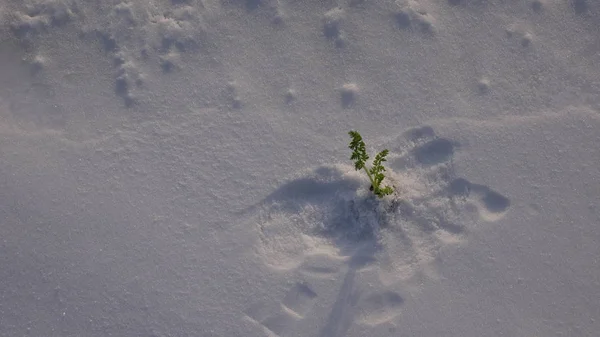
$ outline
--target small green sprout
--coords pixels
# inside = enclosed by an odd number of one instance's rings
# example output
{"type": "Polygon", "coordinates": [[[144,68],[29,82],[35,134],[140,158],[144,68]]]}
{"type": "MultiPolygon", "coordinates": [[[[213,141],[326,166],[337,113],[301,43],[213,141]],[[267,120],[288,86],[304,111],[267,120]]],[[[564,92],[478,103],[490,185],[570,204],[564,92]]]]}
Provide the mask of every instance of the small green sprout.
{"type": "Polygon", "coordinates": [[[364,165],[369,158],[366,152],[366,148],[361,136],[357,131],[350,131],[349,134],[352,138],[349,147],[353,152],[350,159],[355,161],[355,169],[358,170],[364,169],[367,174],[371,184],[370,190],[380,198],[393,193],[392,187],[388,186],[382,187],[381,184],[385,177],[383,173],[385,169],[382,163],[386,161],[385,157],[388,155],[389,151],[385,149],[377,154],[370,169],[369,169],[364,165]]]}

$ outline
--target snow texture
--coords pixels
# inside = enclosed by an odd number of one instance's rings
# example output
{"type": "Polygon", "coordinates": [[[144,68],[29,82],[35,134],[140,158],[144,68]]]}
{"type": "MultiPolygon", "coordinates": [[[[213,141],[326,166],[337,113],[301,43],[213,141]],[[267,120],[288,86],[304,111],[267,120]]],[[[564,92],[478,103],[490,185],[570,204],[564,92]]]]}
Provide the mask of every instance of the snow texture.
{"type": "Polygon", "coordinates": [[[600,329],[600,69],[600,2],[591,0],[398,0],[394,1],[184,0],[3,0],[0,7],[0,336],[242,336],[246,337],[483,336],[597,336],[600,329]],[[394,193],[379,200],[369,190],[368,177],[351,166],[348,130],[360,130],[370,155],[389,148],[385,183],[394,186],[394,193]]]}

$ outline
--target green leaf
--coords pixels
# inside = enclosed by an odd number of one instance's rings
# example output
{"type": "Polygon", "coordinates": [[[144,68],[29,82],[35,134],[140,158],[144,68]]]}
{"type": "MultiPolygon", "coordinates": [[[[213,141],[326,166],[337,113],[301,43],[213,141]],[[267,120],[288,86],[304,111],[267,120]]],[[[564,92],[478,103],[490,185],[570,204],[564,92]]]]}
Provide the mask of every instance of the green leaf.
{"type": "Polygon", "coordinates": [[[352,138],[349,147],[353,152],[350,159],[355,161],[355,169],[359,170],[364,168],[371,182],[371,189],[374,193],[376,195],[381,198],[386,195],[394,193],[392,187],[388,186],[381,188],[381,183],[385,177],[383,173],[386,171],[382,163],[387,161],[385,157],[388,155],[389,151],[385,149],[377,154],[373,162],[373,165],[369,170],[365,165],[369,157],[366,152],[366,147],[360,134],[356,131],[350,131],[349,134],[352,138]]]}
{"type": "Polygon", "coordinates": [[[359,170],[365,167],[365,163],[369,158],[366,152],[366,147],[364,143],[360,134],[356,131],[350,131],[349,134],[352,138],[349,148],[353,150],[353,152],[350,159],[355,161],[355,170],[359,170]]]}

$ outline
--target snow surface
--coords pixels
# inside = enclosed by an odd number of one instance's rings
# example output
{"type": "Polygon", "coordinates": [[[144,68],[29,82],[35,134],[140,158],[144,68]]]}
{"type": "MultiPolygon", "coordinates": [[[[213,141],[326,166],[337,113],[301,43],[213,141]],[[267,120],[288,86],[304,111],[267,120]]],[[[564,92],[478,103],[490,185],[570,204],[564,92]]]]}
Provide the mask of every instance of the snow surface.
{"type": "Polygon", "coordinates": [[[249,337],[454,336],[598,336],[600,329],[600,122],[600,2],[593,0],[348,0],[344,1],[234,0],[2,0],[0,12],[0,336],[240,336],[249,337]],[[387,147],[390,151],[386,183],[395,186],[395,193],[381,200],[372,197],[365,175],[352,169],[347,131],[360,130],[371,154],[387,147]]]}

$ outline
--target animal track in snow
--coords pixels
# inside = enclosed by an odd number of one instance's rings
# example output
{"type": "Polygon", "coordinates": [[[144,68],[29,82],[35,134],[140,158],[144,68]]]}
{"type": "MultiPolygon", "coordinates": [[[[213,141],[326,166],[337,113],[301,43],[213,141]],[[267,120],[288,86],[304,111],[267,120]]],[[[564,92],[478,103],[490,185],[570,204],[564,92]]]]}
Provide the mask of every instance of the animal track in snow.
{"type": "Polygon", "coordinates": [[[397,28],[404,30],[412,30],[428,34],[434,34],[436,31],[434,18],[422,4],[415,1],[410,0],[405,2],[397,2],[398,8],[393,15],[397,28]]]}
{"type": "Polygon", "coordinates": [[[306,284],[302,283],[298,283],[288,291],[283,300],[282,305],[289,311],[301,318],[310,310],[315,299],[318,295],[306,284]]]}
{"type": "Polygon", "coordinates": [[[449,187],[451,192],[456,196],[462,197],[475,205],[480,215],[484,220],[493,221],[500,219],[507,211],[510,205],[510,200],[501,194],[493,190],[486,186],[472,183],[466,180],[467,179],[458,178],[451,183],[449,187]]]}
{"type": "Polygon", "coordinates": [[[327,255],[331,260],[339,260],[350,266],[362,265],[375,268],[385,285],[408,279],[425,270],[442,246],[463,240],[467,227],[460,214],[465,207],[476,205],[483,220],[494,221],[503,216],[509,207],[510,200],[486,186],[472,183],[455,176],[452,166],[455,151],[459,145],[449,139],[438,137],[431,127],[425,126],[408,130],[395,140],[383,146],[390,149],[387,183],[396,187],[394,195],[379,200],[369,192],[367,179],[362,172],[356,172],[353,167],[344,165],[327,166],[304,172],[281,187],[262,202],[256,218],[259,239],[255,251],[267,265],[280,270],[296,270],[319,277],[330,277],[339,268],[307,264],[306,259],[327,255]]]}
{"type": "Polygon", "coordinates": [[[281,336],[285,336],[288,331],[310,311],[318,295],[305,283],[296,283],[293,287],[286,292],[282,301],[274,308],[260,303],[250,307],[245,313],[246,317],[259,326],[269,335],[274,337],[281,336]]]}
{"type": "Polygon", "coordinates": [[[25,10],[14,13],[14,17],[11,23],[11,27],[14,34],[18,37],[29,37],[46,30],[51,27],[60,26],[65,24],[72,19],[75,15],[73,6],[64,1],[55,0],[37,1],[32,5],[26,6],[25,10]]]}
{"type": "Polygon", "coordinates": [[[335,278],[341,270],[341,265],[346,260],[338,258],[329,254],[321,253],[316,253],[305,257],[302,263],[297,269],[302,275],[314,278],[335,278]]]}
{"type": "Polygon", "coordinates": [[[386,291],[382,292],[370,293],[359,300],[357,314],[359,323],[372,326],[381,324],[389,321],[397,317],[400,313],[401,308],[405,300],[397,293],[392,291],[386,291]]]}
{"type": "MultiPolygon", "coordinates": [[[[488,186],[472,183],[455,175],[453,168],[454,155],[461,146],[450,139],[438,137],[432,127],[422,126],[407,130],[394,140],[376,146],[390,149],[385,184],[394,185],[394,195],[379,199],[370,192],[368,178],[349,165],[330,165],[302,172],[271,194],[256,207],[257,213],[250,219],[256,224],[258,237],[254,251],[264,263],[276,270],[292,272],[302,279],[343,279],[340,290],[318,336],[345,336],[354,322],[366,326],[374,326],[393,321],[400,315],[405,304],[402,295],[392,290],[392,286],[401,282],[410,282],[417,277],[427,274],[442,247],[465,239],[471,217],[462,217],[463,210],[475,207],[483,221],[499,220],[510,208],[510,200],[488,186]],[[382,290],[363,292],[364,287],[358,283],[357,274],[374,272],[383,286],[382,290]]],[[[308,314],[317,297],[307,283],[298,283],[288,293],[277,309],[262,318],[249,315],[272,334],[283,336],[294,333],[294,326],[308,314]]]]}
{"type": "Polygon", "coordinates": [[[454,150],[454,146],[451,141],[443,138],[437,138],[432,140],[431,140],[421,146],[414,149],[414,155],[416,159],[419,163],[427,165],[440,163],[450,159],[453,154],[454,150]]]}

